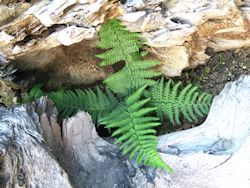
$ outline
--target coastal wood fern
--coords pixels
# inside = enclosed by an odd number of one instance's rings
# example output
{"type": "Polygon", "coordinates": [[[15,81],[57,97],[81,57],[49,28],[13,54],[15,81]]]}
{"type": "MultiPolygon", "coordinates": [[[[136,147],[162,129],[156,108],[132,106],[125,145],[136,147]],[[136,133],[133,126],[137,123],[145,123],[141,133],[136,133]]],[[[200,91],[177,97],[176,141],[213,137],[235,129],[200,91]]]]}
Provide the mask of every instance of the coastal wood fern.
{"type": "Polygon", "coordinates": [[[86,111],[90,113],[94,122],[98,124],[98,119],[102,118],[112,111],[117,105],[119,101],[117,99],[112,92],[108,89],[106,89],[106,94],[98,87],[94,90],[90,89],[80,90],[82,89],[68,90],[62,90],[54,91],[46,93],[41,90],[41,83],[33,87],[28,94],[30,98],[37,99],[43,95],[47,95],[55,104],[57,108],[59,115],[61,119],[74,115],[80,110],[86,111]]]}
{"type": "Polygon", "coordinates": [[[160,167],[172,172],[172,170],[160,157],[156,149],[157,139],[155,127],[160,125],[160,120],[167,119],[173,124],[180,124],[180,118],[183,117],[191,122],[196,121],[208,113],[211,104],[212,96],[208,94],[200,92],[197,87],[190,84],[184,87],[179,83],[175,84],[171,81],[165,82],[163,78],[157,81],[151,79],[161,74],[152,70],[152,68],[160,63],[152,60],[148,61],[142,60],[146,53],[140,50],[143,46],[143,42],[140,38],[140,34],[129,32],[118,20],[114,19],[103,25],[99,32],[100,40],[98,47],[107,51],[96,56],[102,59],[101,66],[109,66],[121,62],[125,63],[124,67],[119,71],[105,79],[106,88],[105,92],[98,87],[94,90],[90,89],[61,90],[45,93],[41,89],[41,85],[34,86],[28,94],[32,98],[37,99],[42,95],[46,95],[53,100],[59,112],[60,117],[63,118],[73,115],[79,110],[83,110],[89,112],[97,126],[102,124],[112,132],[112,136],[117,138],[114,144],[119,144],[123,155],[129,154],[130,159],[135,158],[137,163],[155,167],[160,167]],[[152,117],[156,114],[159,117],[152,117]]]}
{"type": "Polygon", "coordinates": [[[201,118],[208,114],[210,107],[212,99],[212,95],[208,94],[204,92],[199,92],[198,87],[191,84],[186,85],[184,88],[180,89],[181,85],[181,81],[175,84],[174,85],[170,79],[165,85],[164,83],[164,78],[160,79],[151,89],[148,97],[151,97],[150,105],[157,108],[157,114],[163,121],[163,117],[166,117],[173,124],[181,124],[180,117],[182,116],[190,122],[197,122],[199,117],[201,118]]]}
{"type": "Polygon", "coordinates": [[[146,99],[140,100],[142,94],[143,94],[145,87],[142,87],[125,99],[125,101],[120,103],[118,107],[114,109],[114,111],[106,116],[100,119],[100,123],[106,125],[106,128],[116,128],[116,129],[111,136],[114,137],[118,137],[114,144],[121,144],[120,150],[121,149],[123,155],[130,153],[130,159],[136,157],[136,161],[139,165],[142,163],[146,165],[156,167],[160,167],[170,171],[172,170],[160,157],[156,149],[157,137],[154,135],[156,132],[153,128],[160,125],[159,119],[151,116],[146,116],[151,112],[155,111],[157,109],[153,107],[144,107],[151,99],[146,99]]]}
{"type": "Polygon", "coordinates": [[[68,90],[61,90],[49,93],[48,97],[53,100],[58,110],[61,117],[62,118],[63,118],[76,114],[76,112],[80,110],[84,110],[90,113],[94,122],[96,123],[98,119],[106,115],[112,110],[115,108],[118,103],[118,101],[114,95],[107,89],[106,91],[107,95],[103,93],[101,89],[98,86],[95,93],[92,89],[81,90],[79,89],[75,89],[74,91],[68,90]]]}
{"type": "Polygon", "coordinates": [[[141,86],[146,85],[152,85],[156,82],[152,78],[160,75],[160,73],[152,70],[151,68],[159,64],[159,62],[155,61],[146,61],[141,58],[147,53],[143,52],[140,52],[140,48],[142,48],[143,44],[138,33],[129,32],[126,27],[121,24],[119,20],[115,19],[112,19],[101,28],[99,32],[100,41],[98,45],[99,48],[107,50],[107,51],[101,54],[95,55],[102,60],[99,66],[109,66],[121,61],[125,62],[125,66],[119,71],[105,79],[104,82],[108,88],[110,88],[113,92],[118,93],[126,94],[131,93],[141,86]]]}

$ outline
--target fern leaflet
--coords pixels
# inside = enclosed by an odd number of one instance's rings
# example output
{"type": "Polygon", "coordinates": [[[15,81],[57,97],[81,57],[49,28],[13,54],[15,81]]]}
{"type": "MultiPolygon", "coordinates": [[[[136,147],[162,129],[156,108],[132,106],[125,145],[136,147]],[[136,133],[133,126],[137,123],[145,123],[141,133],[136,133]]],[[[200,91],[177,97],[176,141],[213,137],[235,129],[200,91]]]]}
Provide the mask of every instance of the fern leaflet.
{"type": "Polygon", "coordinates": [[[155,65],[154,61],[139,62],[139,60],[137,64],[137,62],[131,66],[126,66],[120,71],[110,76],[104,80],[104,82],[107,86],[109,88],[116,93],[120,93],[127,94],[127,90],[132,92],[143,85],[147,84],[148,85],[152,85],[156,82],[150,78],[158,76],[161,74],[152,70],[147,70],[145,71],[144,67],[147,67],[153,64],[155,65]]]}
{"type": "Polygon", "coordinates": [[[142,42],[139,40],[139,36],[141,36],[137,33],[133,33],[128,31],[125,26],[122,25],[119,20],[115,19],[112,19],[107,23],[102,26],[99,32],[100,41],[97,46],[98,48],[109,50],[104,53],[97,55],[96,56],[103,60],[100,64],[102,66],[106,66],[114,64],[120,61],[130,61],[131,57],[131,54],[138,54],[139,51],[142,46],[142,42]]]}

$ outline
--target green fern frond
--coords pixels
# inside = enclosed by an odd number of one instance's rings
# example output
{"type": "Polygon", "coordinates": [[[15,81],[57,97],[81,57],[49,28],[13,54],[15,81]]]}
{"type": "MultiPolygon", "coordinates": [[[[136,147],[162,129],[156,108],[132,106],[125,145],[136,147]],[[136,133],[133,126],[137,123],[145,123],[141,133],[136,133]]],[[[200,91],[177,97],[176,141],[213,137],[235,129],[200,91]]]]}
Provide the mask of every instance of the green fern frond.
{"type": "Polygon", "coordinates": [[[156,62],[140,61],[141,65],[136,66],[136,61],[132,68],[132,66],[126,66],[121,70],[105,79],[104,82],[108,88],[110,88],[113,92],[118,93],[127,94],[130,90],[129,94],[145,84],[150,86],[155,84],[155,80],[151,79],[158,76],[162,74],[161,73],[153,71],[154,70],[146,70],[140,67],[147,67],[151,66],[151,65],[156,62]]]}
{"type": "Polygon", "coordinates": [[[99,32],[100,41],[97,46],[102,49],[110,49],[104,53],[97,55],[96,56],[101,59],[103,59],[103,61],[99,64],[102,66],[108,66],[116,63],[120,61],[124,61],[128,62],[131,54],[138,52],[142,46],[142,43],[139,38],[140,35],[136,33],[129,32],[126,28],[126,27],[122,25],[120,21],[116,19],[113,19],[104,25],[103,25],[99,32]]]}
{"type": "Polygon", "coordinates": [[[73,91],[67,90],[61,90],[49,93],[48,97],[53,100],[57,108],[61,118],[64,118],[75,114],[79,111],[77,110],[82,110],[86,111],[90,113],[94,122],[97,122],[100,118],[104,116],[116,107],[118,103],[118,101],[114,95],[108,90],[107,91],[107,95],[104,94],[98,86],[95,93],[93,90],[89,89],[82,91],[84,90],[77,89],[73,91]]]}
{"type": "Polygon", "coordinates": [[[198,91],[198,87],[189,84],[180,90],[181,82],[177,83],[172,86],[172,81],[170,80],[165,84],[163,78],[157,82],[152,88],[151,92],[148,93],[149,97],[151,97],[151,104],[153,107],[157,107],[157,114],[162,121],[164,116],[169,119],[172,124],[180,124],[180,117],[182,116],[190,122],[197,122],[199,117],[203,117],[208,114],[209,110],[212,100],[212,95],[206,93],[202,93],[202,94],[198,91]]]}
{"type": "MultiPolygon", "coordinates": [[[[126,26],[122,25],[120,21],[116,19],[112,19],[102,26],[99,32],[100,41],[97,45],[97,47],[104,49],[116,48],[120,48],[121,50],[119,51],[123,51],[123,49],[129,49],[130,45],[134,50],[134,52],[139,51],[142,42],[139,40],[140,34],[138,33],[131,33],[131,32],[127,30],[126,26]]],[[[123,54],[126,55],[126,53],[123,54]]]]}
{"type": "Polygon", "coordinates": [[[78,97],[78,93],[68,90],[57,90],[59,91],[54,91],[49,93],[48,96],[55,104],[57,108],[60,118],[65,118],[72,115],[76,114],[78,111],[79,110],[83,110],[83,100],[85,96],[86,95],[80,95],[83,97],[78,97]]]}
{"type": "Polygon", "coordinates": [[[140,38],[139,34],[128,31],[125,26],[124,27],[118,19],[111,20],[100,29],[99,33],[100,41],[98,45],[99,48],[106,49],[107,51],[103,53],[95,56],[103,60],[100,64],[102,66],[109,66],[121,61],[125,61],[125,65],[122,70],[121,70],[107,78],[104,82],[107,86],[111,90],[116,93],[120,93],[125,95],[134,91],[144,85],[152,85],[156,82],[152,78],[162,74],[149,69],[154,67],[160,63],[156,61],[146,61],[140,60],[148,53],[144,51],[140,53],[140,50],[143,46],[143,42],[140,38]]]}
{"type": "Polygon", "coordinates": [[[145,86],[144,86],[128,97],[124,102],[120,103],[114,111],[101,119],[100,123],[106,125],[106,128],[116,128],[116,132],[113,132],[112,137],[117,137],[115,144],[121,144],[120,150],[121,149],[123,155],[130,153],[130,159],[136,157],[136,162],[140,164],[142,163],[146,165],[156,167],[160,167],[170,171],[173,170],[167,165],[164,162],[160,157],[156,149],[157,137],[154,135],[156,132],[153,128],[159,125],[158,118],[147,116],[150,112],[156,111],[156,108],[148,107],[143,106],[148,103],[150,99],[146,99],[140,100],[141,96],[145,90],[145,86]]]}

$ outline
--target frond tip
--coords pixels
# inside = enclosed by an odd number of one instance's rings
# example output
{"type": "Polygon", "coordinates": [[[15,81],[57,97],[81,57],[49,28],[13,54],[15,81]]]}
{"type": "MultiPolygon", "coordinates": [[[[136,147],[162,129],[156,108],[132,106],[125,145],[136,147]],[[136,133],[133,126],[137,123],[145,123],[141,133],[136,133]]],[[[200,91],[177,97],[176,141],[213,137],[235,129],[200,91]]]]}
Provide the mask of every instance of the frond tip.
{"type": "Polygon", "coordinates": [[[153,107],[144,107],[144,105],[148,103],[150,99],[139,100],[144,91],[145,86],[139,89],[134,93],[128,97],[127,97],[125,101],[121,103],[115,108],[113,112],[109,114],[105,117],[100,120],[100,123],[106,125],[105,128],[116,128],[111,137],[117,137],[115,144],[121,144],[120,148],[123,155],[130,153],[129,159],[131,159],[135,157],[138,164],[144,164],[148,166],[157,167],[163,168],[169,171],[173,171],[160,157],[158,153],[156,148],[157,142],[157,137],[154,135],[156,132],[153,128],[160,125],[159,119],[155,117],[148,116],[149,113],[154,111],[157,109],[153,107]]]}
{"type": "Polygon", "coordinates": [[[102,60],[99,66],[109,66],[122,61],[125,63],[125,66],[119,71],[105,79],[104,83],[105,83],[107,87],[113,91],[113,92],[125,95],[129,93],[134,91],[144,85],[152,85],[156,82],[152,79],[162,74],[151,69],[160,63],[156,61],[147,61],[141,59],[148,53],[144,51],[141,52],[140,50],[143,46],[143,42],[140,37],[140,34],[131,32],[127,30],[125,26],[122,25],[120,21],[116,19],[112,19],[104,25],[102,27],[99,32],[100,41],[98,47],[107,51],[103,53],[96,56],[102,60]]]}
{"type": "Polygon", "coordinates": [[[185,87],[180,89],[181,83],[177,83],[172,86],[172,82],[170,79],[165,85],[163,77],[153,86],[149,96],[152,98],[151,103],[152,106],[157,107],[157,114],[163,121],[163,117],[169,119],[172,124],[180,124],[180,117],[182,116],[190,122],[197,122],[199,117],[203,117],[208,114],[209,110],[212,100],[212,95],[205,93],[201,93],[198,91],[198,87],[194,86],[191,84],[186,85],[185,87]]]}
{"type": "Polygon", "coordinates": [[[142,47],[142,43],[140,39],[139,38],[140,34],[138,33],[133,33],[129,31],[128,31],[126,27],[122,25],[120,21],[116,19],[112,19],[102,26],[99,32],[100,41],[96,46],[102,49],[106,49],[107,51],[101,54],[95,55],[99,58],[102,59],[101,66],[107,66],[112,65],[120,61],[126,61],[128,60],[130,55],[139,52],[140,48],[142,47]]]}

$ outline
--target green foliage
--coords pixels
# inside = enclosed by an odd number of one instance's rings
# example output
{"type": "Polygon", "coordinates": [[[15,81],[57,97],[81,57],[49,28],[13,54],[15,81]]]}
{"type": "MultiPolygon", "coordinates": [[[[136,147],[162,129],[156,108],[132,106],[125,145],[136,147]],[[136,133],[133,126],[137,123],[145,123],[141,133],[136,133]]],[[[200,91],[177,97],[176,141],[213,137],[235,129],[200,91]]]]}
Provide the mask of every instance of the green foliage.
{"type": "Polygon", "coordinates": [[[22,99],[22,103],[27,103],[32,101],[35,100],[39,99],[41,96],[45,95],[45,94],[41,88],[42,88],[42,84],[37,84],[35,85],[31,88],[29,92],[25,93],[22,99]]]}
{"type": "Polygon", "coordinates": [[[140,87],[144,85],[152,85],[156,82],[150,78],[159,76],[161,74],[150,69],[151,68],[159,64],[159,62],[155,61],[147,61],[141,59],[147,54],[144,52],[140,52],[140,48],[142,48],[143,44],[138,33],[133,33],[128,31],[125,26],[122,25],[119,20],[113,19],[104,25],[99,31],[100,41],[98,45],[99,48],[107,50],[107,51],[101,54],[97,55],[98,58],[102,59],[101,66],[109,66],[121,61],[125,62],[125,66],[119,71],[104,80],[106,86],[116,93],[120,93],[125,95],[134,91],[140,87]]]}
{"type": "Polygon", "coordinates": [[[142,43],[139,39],[140,34],[136,33],[133,33],[128,31],[125,26],[122,25],[120,21],[116,19],[112,19],[101,27],[99,34],[100,41],[97,45],[99,48],[107,50],[105,53],[100,54],[96,55],[98,57],[102,59],[101,66],[105,66],[112,65],[120,61],[129,61],[135,59],[130,56],[137,54],[138,56],[139,54],[138,53],[141,47],[142,47],[142,43]]]}
{"type": "Polygon", "coordinates": [[[212,99],[212,95],[204,93],[199,92],[197,87],[190,84],[186,85],[184,88],[180,89],[182,83],[172,84],[171,80],[168,81],[167,84],[164,84],[164,80],[163,78],[154,85],[149,93],[149,95],[152,99],[150,103],[153,107],[157,107],[157,115],[163,120],[164,116],[171,121],[172,124],[180,124],[180,118],[181,114],[185,118],[190,122],[197,122],[199,117],[203,117],[208,114],[212,99]]]}
{"type": "Polygon", "coordinates": [[[157,137],[154,135],[156,132],[153,128],[160,125],[158,121],[159,119],[155,117],[147,116],[150,112],[156,111],[156,108],[148,107],[144,107],[145,103],[146,105],[150,99],[139,100],[144,91],[145,87],[142,87],[128,97],[127,97],[125,101],[120,103],[113,111],[113,112],[102,118],[100,121],[101,124],[105,124],[107,128],[116,128],[117,130],[113,132],[112,137],[119,137],[114,144],[121,144],[120,150],[121,149],[123,155],[130,153],[130,160],[136,156],[136,162],[139,164],[143,163],[144,164],[150,166],[163,168],[167,170],[172,171],[172,169],[162,161],[156,149],[157,137]]]}
{"type": "Polygon", "coordinates": [[[59,90],[45,94],[41,89],[41,85],[34,86],[28,94],[32,98],[37,99],[42,95],[46,95],[53,100],[59,112],[61,119],[73,115],[79,110],[83,110],[89,112],[97,125],[104,124],[107,129],[114,130],[111,137],[117,137],[115,144],[119,144],[123,155],[130,154],[130,159],[135,158],[138,163],[154,167],[160,167],[172,172],[172,170],[160,157],[156,149],[157,141],[155,127],[160,125],[159,119],[163,120],[163,117],[168,118],[171,122],[180,124],[181,115],[191,122],[198,121],[198,117],[202,117],[207,114],[212,100],[212,96],[208,94],[199,92],[197,87],[195,87],[190,84],[182,88],[180,83],[174,84],[169,80],[166,85],[163,78],[157,82],[151,78],[161,75],[157,72],[154,72],[151,68],[159,64],[157,61],[146,61],[142,59],[147,53],[139,50],[144,46],[139,34],[129,32],[118,20],[114,19],[102,26],[99,33],[100,39],[98,47],[107,51],[96,56],[102,59],[101,66],[109,66],[121,61],[125,63],[124,67],[119,71],[105,79],[104,82],[109,90],[107,88],[105,94],[98,86],[95,91],[90,89],[82,90],[59,90]],[[155,111],[160,118],[150,116],[155,111]],[[145,90],[147,85],[151,87],[149,90],[145,90]],[[144,93],[145,98],[141,98],[144,93]],[[116,97],[113,93],[117,93],[116,97]]]}
{"type": "Polygon", "coordinates": [[[59,117],[62,119],[76,114],[80,110],[86,111],[90,113],[94,122],[97,123],[99,119],[103,117],[110,112],[118,105],[119,101],[110,90],[106,89],[106,94],[97,86],[95,91],[91,89],[81,90],[82,89],[68,90],[64,90],[62,89],[57,91],[53,91],[48,93],[43,92],[42,88],[42,84],[37,84],[29,91],[25,97],[23,102],[29,102],[32,100],[38,100],[41,96],[46,95],[54,102],[59,114],[59,117]]]}
{"type": "Polygon", "coordinates": [[[95,93],[93,90],[89,89],[84,90],[76,89],[74,91],[68,90],[61,90],[52,92],[48,94],[48,97],[53,100],[59,112],[61,118],[64,118],[75,114],[79,111],[77,110],[82,110],[86,111],[90,113],[94,122],[97,122],[97,120],[106,115],[117,106],[118,102],[118,101],[114,95],[107,89],[107,95],[103,93],[101,89],[98,86],[95,93]]]}

